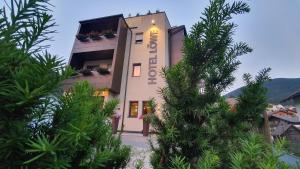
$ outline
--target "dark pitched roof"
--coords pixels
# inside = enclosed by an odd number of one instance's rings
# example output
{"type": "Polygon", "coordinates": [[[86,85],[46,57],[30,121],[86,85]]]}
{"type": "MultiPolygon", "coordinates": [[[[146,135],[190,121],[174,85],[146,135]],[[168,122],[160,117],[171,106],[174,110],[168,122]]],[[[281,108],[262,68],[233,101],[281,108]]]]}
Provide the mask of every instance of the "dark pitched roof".
{"type": "Polygon", "coordinates": [[[275,114],[272,114],[271,117],[273,117],[286,121],[291,123],[295,123],[300,124],[300,120],[299,120],[298,116],[290,116],[286,115],[288,116],[283,116],[275,114]]]}
{"type": "Polygon", "coordinates": [[[273,131],[272,135],[275,136],[281,136],[283,134],[291,127],[295,128],[296,130],[300,132],[300,126],[298,125],[296,125],[288,124],[283,126],[279,126],[273,131]]]}
{"type": "Polygon", "coordinates": [[[288,101],[288,100],[296,98],[294,97],[299,97],[300,95],[300,89],[296,91],[295,92],[288,96],[284,99],[280,102],[283,102],[288,101]]]}
{"type": "Polygon", "coordinates": [[[293,127],[296,127],[294,128],[300,131],[300,125],[293,125],[293,127]]]}
{"type": "Polygon", "coordinates": [[[171,28],[168,30],[170,34],[171,35],[175,34],[180,31],[184,30],[184,34],[187,35],[187,34],[186,30],[185,25],[181,25],[179,26],[175,26],[171,28]]]}
{"type": "Polygon", "coordinates": [[[286,130],[292,126],[291,124],[286,124],[288,125],[280,126],[276,127],[276,128],[272,133],[273,136],[279,136],[283,134],[286,130]]]}

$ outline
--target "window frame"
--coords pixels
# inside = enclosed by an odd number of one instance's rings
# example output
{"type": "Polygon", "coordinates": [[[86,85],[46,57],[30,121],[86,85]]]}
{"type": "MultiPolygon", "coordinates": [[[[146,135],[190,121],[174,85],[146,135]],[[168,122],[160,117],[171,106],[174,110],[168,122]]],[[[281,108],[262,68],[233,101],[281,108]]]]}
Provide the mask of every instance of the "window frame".
{"type": "Polygon", "coordinates": [[[133,63],[132,66],[132,77],[140,77],[141,75],[141,63],[133,63]],[[139,66],[140,67],[140,71],[138,76],[136,76],[134,75],[134,71],[136,66],[139,66]]]}
{"type": "Polygon", "coordinates": [[[137,101],[129,101],[129,109],[128,118],[137,118],[139,113],[139,102],[137,101]],[[136,116],[132,116],[131,113],[131,104],[133,103],[137,103],[137,115],[136,116]]]}
{"type": "Polygon", "coordinates": [[[144,37],[143,32],[138,32],[136,33],[135,34],[135,44],[142,44],[143,42],[143,35],[144,37]],[[140,38],[142,39],[137,39],[137,35],[142,37],[140,38]]]}

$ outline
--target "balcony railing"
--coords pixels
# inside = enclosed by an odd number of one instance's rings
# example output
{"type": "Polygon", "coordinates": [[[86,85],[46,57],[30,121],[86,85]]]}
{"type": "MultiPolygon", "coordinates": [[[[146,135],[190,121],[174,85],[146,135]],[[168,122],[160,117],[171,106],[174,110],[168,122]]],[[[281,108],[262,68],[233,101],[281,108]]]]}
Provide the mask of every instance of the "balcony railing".
{"type": "Polygon", "coordinates": [[[105,70],[100,68],[96,70],[94,70],[84,69],[76,72],[72,77],[68,79],[63,82],[63,86],[64,90],[67,90],[73,86],[76,82],[81,81],[87,81],[96,89],[106,88],[110,88],[111,86],[112,75],[111,74],[108,70],[105,70]]]}
{"type": "Polygon", "coordinates": [[[107,50],[111,49],[115,49],[117,44],[117,34],[113,33],[100,34],[94,33],[92,34],[80,34],[76,35],[75,43],[74,44],[72,53],[77,53],[94,51],[107,50]]]}
{"type": "Polygon", "coordinates": [[[98,41],[102,40],[103,38],[110,39],[115,38],[117,34],[117,33],[110,30],[111,31],[103,31],[101,32],[93,31],[89,33],[85,34],[80,34],[76,35],[76,39],[80,41],[81,42],[98,41]]]}

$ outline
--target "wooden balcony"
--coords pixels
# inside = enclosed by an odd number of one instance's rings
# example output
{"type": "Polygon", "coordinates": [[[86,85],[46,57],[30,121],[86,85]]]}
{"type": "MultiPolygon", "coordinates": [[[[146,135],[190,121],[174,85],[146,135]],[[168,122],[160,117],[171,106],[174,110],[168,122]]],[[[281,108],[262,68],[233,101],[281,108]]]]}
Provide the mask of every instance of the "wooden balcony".
{"type": "Polygon", "coordinates": [[[91,75],[84,75],[80,73],[79,74],[72,77],[64,81],[62,85],[64,90],[67,90],[71,88],[76,82],[81,81],[87,81],[96,89],[111,88],[112,76],[112,74],[102,75],[96,71],[91,71],[91,75]]]}
{"type": "Polygon", "coordinates": [[[116,93],[120,93],[122,77],[123,66],[125,54],[127,37],[129,33],[131,33],[122,15],[115,15],[117,16],[112,16],[82,21],[80,21],[79,31],[75,39],[69,62],[69,64],[74,70],[78,71],[87,68],[87,63],[90,63],[89,67],[97,66],[101,67],[101,63],[98,61],[111,60],[110,68],[111,66],[110,74],[106,75],[101,75],[96,71],[92,71],[92,75],[86,76],[80,74],[64,81],[63,88],[66,90],[78,81],[87,80],[95,89],[108,88],[112,92],[116,93]]]}
{"type": "Polygon", "coordinates": [[[97,51],[106,50],[115,49],[117,45],[118,40],[118,36],[117,35],[113,38],[108,38],[102,37],[102,38],[98,40],[94,40],[88,39],[88,41],[84,42],[81,41],[76,38],[75,39],[74,45],[72,51],[72,53],[79,53],[86,52],[97,51]]]}

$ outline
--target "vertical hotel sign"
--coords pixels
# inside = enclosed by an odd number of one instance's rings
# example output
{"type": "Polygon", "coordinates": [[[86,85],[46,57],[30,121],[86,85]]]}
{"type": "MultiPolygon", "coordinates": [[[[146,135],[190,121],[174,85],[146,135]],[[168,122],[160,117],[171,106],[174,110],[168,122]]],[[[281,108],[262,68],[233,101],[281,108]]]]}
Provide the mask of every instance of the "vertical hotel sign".
{"type": "Polygon", "coordinates": [[[149,53],[149,59],[148,76],[148,84],[151,85],[155,85],[157,82],[157,48],[158,34],[158,30],[156,29],[151,29],[150,33],[150,37],[149,48],[150,46],[149,53]]]}

